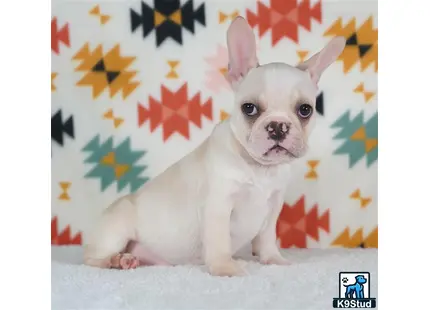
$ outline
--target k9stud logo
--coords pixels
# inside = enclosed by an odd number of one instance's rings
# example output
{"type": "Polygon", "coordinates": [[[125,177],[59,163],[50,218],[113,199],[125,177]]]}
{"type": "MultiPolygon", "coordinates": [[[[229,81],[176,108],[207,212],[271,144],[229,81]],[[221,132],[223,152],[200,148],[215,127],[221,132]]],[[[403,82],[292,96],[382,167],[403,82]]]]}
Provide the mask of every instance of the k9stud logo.
{"type": "Polygon", "coordinates": [[[376,298],[370,298],[370,272],[340,272],[339,275],[338,285],[339,287],[339,297],[333,299],[333,308],[376,308],[376,298]]]}

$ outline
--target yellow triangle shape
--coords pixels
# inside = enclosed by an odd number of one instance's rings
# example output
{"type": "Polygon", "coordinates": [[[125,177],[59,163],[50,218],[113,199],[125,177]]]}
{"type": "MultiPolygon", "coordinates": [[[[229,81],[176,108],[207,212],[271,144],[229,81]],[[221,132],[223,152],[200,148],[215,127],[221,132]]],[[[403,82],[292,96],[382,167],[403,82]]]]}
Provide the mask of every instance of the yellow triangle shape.
{"type": "Polygon", "coordinates": [[[361,194],[359,189],[357,189],[357,190],[353,192],[350,196],[351,199],[356,199],[360,198],[361,194]]]}
{"type": "Polygon", "coordinates": [[[364,83],[360,83],[354,90],[355,93],[359,93],[363,92],[364,88],[364,83]]]}
{"type": "Polygon", "coordinates": [[[166,19],[166,17],[160,13],[156,11],[155,10],[154,17],[154,23],[155,27],[156,27],[163,23],[166,19]]]}
{"type": "Polygon", "coordinates": [[[123,86],[122,89],[123,94],[123,98],[126,98],[142,83],[138,82],[129,82],[129,83],[123,86]]]}
{"type": "Polygon", "coordinates": [[[114,127],[117,128],[122,124],[124,120],[121,118],[115,118],[114,121],[114,127]]]}
{"type": "Polygon", "coordinates": [[[366,238],[364,242],[366,248],[377,248],[378,246],[378,227],[376,227],[366,238]]]}
{"type": "Polygon", "coordinates": [[[110,19],[110,16],[106,15],[102,15],[100,18],[101,25],[102,23],[103,25],[107,23],[110,19]]]}
{"type": "Polygon", "coordinates": [[[345,228],[345,230],[330,244],[333,246],[346,246],[350,243],[349,228],[345,228]]]}
{"type": "MultiPolygon", "coordinates": [[[[89,43],[85,43],[85,45],[73,56],[73,60],[83,60],[89,57],[90,56],[89,43]]],[[[77,70],[76,68],[75,70],[77,70]]]]}
{"type": "Polygon", "coordinates": [[[308,164],[311,168],[315,168],[319,163],[319,160],[310,160],[309,159],[308,164]]]}
{"type": "Polygon", "coordinates": [[[100,13],[100,9],[99,5],[97,5],[92,9],[91,9],[89,13],[92,15],[99,15],[100,13]]]}
{"type": "Polygon", "coordinates": [[[69,188],[71,184],[70,182],[60,182],[59,184],[61,189],[65,190],[69,188]]]}
{"type": "Polygon", "coordinates": [[[350,138],[352,139],[350,140],[365,140],[366,136],[365,126],[361,126],[350,138]]]}
{"type": "Polygon", "coordinates": [[[109,152],[108,154],[104,156],[101,160],[101,163],[107,165],[114,165],[115,163],[115,153],[113,152],[109,152]]]}
{"type": "Polygon", "coordinates": [[[170,71],[166,76],[166,78],[173,79],[178,78],[178,76],[176,72],[174,71],[170,71]]]}
{"type": "Polygon", "coordinates": [[[222,121],[226,120],[229,116],[229,114],[223,110],[221,110],[220,113],[220,117],[221,121],[222,121]]]}
{"type": "Polygon", "coordinates": [[[375,93],[371,92],[364,92],[365,101],[367,102],[373,97],[375,93]]]}
{"type": "Polygon", "coordinates": [[[313,170],[309,172],[308,172],[305,177],[308,179],[317,179],[317,173],[313,170]]]}
{"type": "Polygon", "coordinates": [[[309,51],[297,51],[297,56],[299,57],[300,61],[300,62],[304,62],[305,60],[305,59],[309,53],[309,51]]]}
{"type": "Polygon", "coordinates": [[[361,228],[357,230],[351,238],[350,241],[349,246],[352,247],[356,247],[360,245],[363,241],[363,229],[361,228]]]}
{"type": "Polygon", "coordinates": [[[169,18],[170,19],[176,23],[176,24],[181,25],[182,23],[182,16],[181,11],[179,8],[178,10],[171,14],[169,18]]]}
{"type": "Polygon", "coordinates": [[[372,200],[371,198],[362,198],[361,201],[361,208],[365,208],[372,200]]]}
{"type": "Polygon", "coordinates": [[[225,14],[221,12],[219,12],[219,23],[223,23],[225,21],[228,16],[225,14]]]}
{"type": "Polygon", "coordinates": [[[113,111],[114,110],[110,109],[102,116],[106,119],[110,119],[113,118],[113,111]]]}
{"type": "Polygon", "coordinates": [[[123,164],[119,164],[114,167],[114,169],[115,175],[117,179],[121,178],[129,169],[129,165],[123,164]]]}
{"type": "Polygon", "coordinates": [[[60,200],[70,200],[70,196],[66,193],[62,193],[58,198],[60,200]]]}
{"type": "Polygon", "coordinates": [[[58,74],[53,72],[51,72],[51,91],[55,91],[56,89],[56,88],[53,82],[56,77],[58,74]]]}
{"type": "Polygon", "coordinates": [[[367,154],[377,147],[378,143],[378,140],[374,138],[370,138],[365,140],[365,148],[367,154]]]}
{"type": "Polygon", "coordinates": [[[169,66],[173,69],[179,64],[179,61],[168,61],[169,66]]]}
{"type": "Polygon", "coordinates": [[[331,26],[331,27],[324,32],[323,36],[335,36],[343,33],[344,27],[342,22],[342,18],[340,16],[331,26]]]}

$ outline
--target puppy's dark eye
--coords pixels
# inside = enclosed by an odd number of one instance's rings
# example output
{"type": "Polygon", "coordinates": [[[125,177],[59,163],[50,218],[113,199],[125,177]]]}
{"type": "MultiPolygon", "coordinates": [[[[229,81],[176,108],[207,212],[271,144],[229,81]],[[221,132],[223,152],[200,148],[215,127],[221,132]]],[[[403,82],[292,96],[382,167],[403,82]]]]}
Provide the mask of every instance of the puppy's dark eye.
{"type": "Polygon", "coordinates": [[[313,111],[312,107],[308,104],[301,104],[299,107],[297,112],[300,118],[306,119],[310,117],[313,111]]]}
{"type": "Polygon", "coordinates": [[[241,108],[243,113],[249,116],[254,116],[259,112],[257,106],[253,104],[249,103],[244,103],[241,108]]]}

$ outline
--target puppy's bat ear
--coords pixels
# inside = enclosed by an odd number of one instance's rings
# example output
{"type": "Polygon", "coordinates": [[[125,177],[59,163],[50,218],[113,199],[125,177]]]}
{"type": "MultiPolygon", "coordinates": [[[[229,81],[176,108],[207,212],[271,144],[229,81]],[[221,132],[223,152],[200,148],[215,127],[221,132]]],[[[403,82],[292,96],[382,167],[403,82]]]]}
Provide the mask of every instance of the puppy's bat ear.
{"type": "Polygon", "coordinates": [[[227,79],[233,87],[253,68],[258,65],[258,61],[256,53],[256,43],[254,34],[251,28],[247,22],[242,16],[238,16],[231,23],[227,31],[227,43],[229,58],[229,67],[226,76],[227,79]]]}
{"type": "Polygon", "coordinates": [[[302,63],[296,66],[300,69],[309,72],[311,79],[317,85],[323,72],[340,56],[343,51],[345,47],[346,41],[344,37],[335,37],[319,52],[314,55],[309,59],[302,63]]]}

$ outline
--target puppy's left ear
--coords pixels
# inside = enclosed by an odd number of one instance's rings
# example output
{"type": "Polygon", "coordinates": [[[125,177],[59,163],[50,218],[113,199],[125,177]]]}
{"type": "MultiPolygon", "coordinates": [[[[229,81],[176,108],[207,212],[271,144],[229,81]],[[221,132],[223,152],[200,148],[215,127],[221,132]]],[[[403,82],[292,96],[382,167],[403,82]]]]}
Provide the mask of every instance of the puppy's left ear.
{"type": "Polygon", "coordinates": [[[226,77],[234,89],[236,85],[250,70],[258,65],[258,60],[256,54],[256,43],[254,33],[246,20],[242,17],[238,15],[232,22],[227,32],[227,43],[229,59],[229,68],[226,77]]]}
{"type": "Polygon", "coordinates": [[[339,56],[343,51],[345,47],[346,41],[344,37],[335,37],[318,53],[313,56],[309,59],[302,63],[296,66],[300,69],[308,71],[310,75],[312,81],[317,85],[322,74],[339,56]]]}

